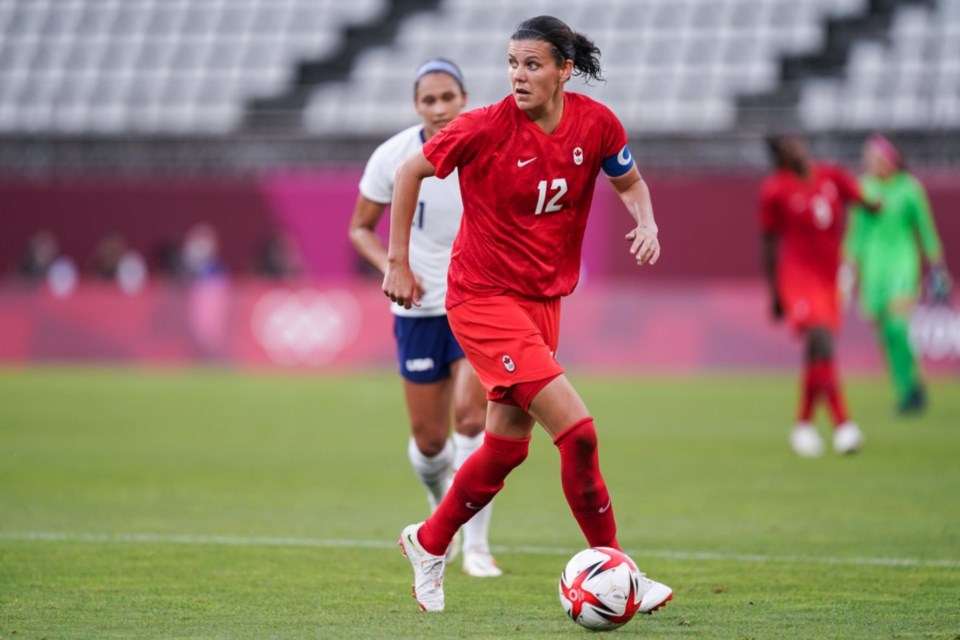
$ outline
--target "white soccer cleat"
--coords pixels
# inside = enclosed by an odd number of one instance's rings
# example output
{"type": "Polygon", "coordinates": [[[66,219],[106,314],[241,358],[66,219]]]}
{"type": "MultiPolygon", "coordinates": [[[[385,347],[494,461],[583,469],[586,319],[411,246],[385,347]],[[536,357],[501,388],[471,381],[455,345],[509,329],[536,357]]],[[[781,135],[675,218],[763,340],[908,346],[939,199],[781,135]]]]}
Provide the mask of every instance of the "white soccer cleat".
{"type": "Polygon", "coordinates": [[[411,524],[403,529],[398,543],[404,556],[408,558],[413,568],[414,574],[413,595],[418,602],[422,611],[439,612],[444,610],[444,599],[443,584],[445,565],[445,556],[439,556],[428,553],[420,544],[418,538],[418,532],[423,523],[411,524]]]}
{"type": "Polygon", "coordinates": [[[650,614],[666,605],[673,598],[673,592],[671,588],[666,585],[647,578],[646,575],[641,573],[641,586],[643,590],[643,594],[638,612],[641,613],[650,614]]]}
{"type": "Polygon", "coordinates": [[[800,456],[805,457],[818,457],[823,453],[824,445],[822,440],[816,429],[808,423],[802,423],[795,426],[791,432],[790,437],[790,443],[795,453],[800,456]]]}
{"type": "Polygon", "coordinates": [[[851,421],[847,421],[839,426],[834,432],[833,437],[833,446],[836,453],[841,454],[847,454],[854,453],[860,450],[863,445],[863,434],[857,425],[851,421]]]}
{"type": "Polygon", "coordinates": [[[483,578],[488,577],[500,577],[504,572],[498,567],[494,558],[489,552],[465,549],[463,552],[463,571],[467,574],[473,577],[483,578]]]}

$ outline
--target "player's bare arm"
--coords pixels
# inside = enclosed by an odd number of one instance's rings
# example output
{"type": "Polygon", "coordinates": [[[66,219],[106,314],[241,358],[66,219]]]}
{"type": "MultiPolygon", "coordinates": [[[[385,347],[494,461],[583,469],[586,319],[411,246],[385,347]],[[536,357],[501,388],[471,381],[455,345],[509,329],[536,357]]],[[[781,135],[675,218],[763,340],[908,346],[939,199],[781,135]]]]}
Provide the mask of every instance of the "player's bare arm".
{"type": "Polygon", "coordinates": [[[658,261],[660,253],[660,246],[658,238],[658,228],[654,217],[652,203],[649,190],[638,169],[634,166],[624,175],[610,178],[611,183],[635,222],[637,226],[626,234],[625,238],[630,244],[630,252],[636,259],[638,265],[648,264],[653,265],[658,261]]]}
{"type": "Polygon", "coordinates": [[[764,276],[767,283],[770,295],[771,313],[775,320],[779,320],[783,318],[784,313],[782,303],[776,282],[777,260],[779,247],[777,235],[771,233],[764,233],[762,236],[762,255],[764,276]]]}
{"type": "MultiPolygon", "coordinates": [[[[351,242],[360,255],[364,257],[369,264],[384,274],[387,267],[387,250],[380,237],[375,230],[386,208],[385,204],[379,203],[360,195],[357,201],[354,212],[350,222],[349,235],[351,242]]],[[[424,290],[421,278],[415,274],[418,290],[418,297],[422,297],[424,290]]]]}
{"type": "Polygon", "coordinates": [[[385,210],[386,205],[371,200],[360,194],[357,200],[349,226],[349,237],[354,247],[363,258],[373,267],[384,273],[387,265],[387,253],[386,248],[380,238],[376,233],[375,229],[385,210]]]}
{"type": "Polygon", "coordinates": [[[416,151],[397,169],[391,209],[389,241],[387,252],[387,262],[382,289],[385,295],[408,310],[413,306],[420,306],[420,293],[417,280],[410,267],[409,260],[409,251],[411,227],[416,210],[420,187],[423,179],[435,175],[435,169],[427,160],[422,151],[416,151]]]}
{"type": "Polygon", "coordinates": [[[884,204],[881,199],[874,196],[870,196],[863,192],[858,186],[856,189],[855,202],[864,208],[869,214],[878,214],[884,204]]]}
{"type": "Polygon", "coordinates": [[[875,198],[870,198],[864,197],[861,201],[862,206],[868,211],[873,214],[878,214],[882,207],[882,200],[875,198]]]}
{"type": "Polygon", "coordinates": [[[850,186],[846,188],[850,193],[850,198],[853,203],[858,205],[871,214],[875,214],[879,213],[883,205],[882,200],[874,195],[870,195],[859,185],[854,177],[843,172],[844,179],[850,186]]]}

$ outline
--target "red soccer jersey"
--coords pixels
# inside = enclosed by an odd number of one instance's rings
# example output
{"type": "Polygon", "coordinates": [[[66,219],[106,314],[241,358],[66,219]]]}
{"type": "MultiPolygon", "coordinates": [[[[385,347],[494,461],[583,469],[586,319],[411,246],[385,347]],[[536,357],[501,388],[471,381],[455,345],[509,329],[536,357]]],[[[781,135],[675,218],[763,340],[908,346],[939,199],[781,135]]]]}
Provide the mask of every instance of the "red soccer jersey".
{"type": "Polygon", "coordinates": [[[842,232],[841,218],[848,204],[854,201],[862,201],[861,191],[855,178],[838,166],[811,162],[809,180],[805,179],[791,171],[781,170],[765,180],[761,190],[760,225],[762,230],[777,235],[780,242],[778,255],[777,276],[778,286],[783,294],[811,287],[827,287],[835,290],[842,232]]]}
{"type": "Polygon", "coordinates": [[[442,179],[458,168],[464,209],[460,229],[454,244],[448,276],[447,309],[467,299],[512,293],[538,301],[571,294],[578,282],[583,237],[596,180],[603,160],[621,153],[628,139],[622,125],[607,107],[581,94],[565,93],[564,111],[557,129],[549,136],[528,118],[510,95],[499,103],[461,114],[424,145],[423,152],[442,179]]]}

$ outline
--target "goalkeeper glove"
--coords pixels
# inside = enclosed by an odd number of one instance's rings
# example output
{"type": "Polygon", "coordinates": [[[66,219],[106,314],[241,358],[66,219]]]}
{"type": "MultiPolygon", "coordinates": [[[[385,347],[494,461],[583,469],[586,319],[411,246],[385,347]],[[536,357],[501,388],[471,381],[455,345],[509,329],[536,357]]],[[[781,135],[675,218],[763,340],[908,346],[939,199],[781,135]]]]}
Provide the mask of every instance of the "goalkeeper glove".
{"type": "Polygon", "coordinates": [[[932,301],[939,304],[943,304],[947,302],[952,288],[952,280],[946,269],[943,265],[938,264],[931,267],[927,276],[926,288],[929,296],[932,301]]]}

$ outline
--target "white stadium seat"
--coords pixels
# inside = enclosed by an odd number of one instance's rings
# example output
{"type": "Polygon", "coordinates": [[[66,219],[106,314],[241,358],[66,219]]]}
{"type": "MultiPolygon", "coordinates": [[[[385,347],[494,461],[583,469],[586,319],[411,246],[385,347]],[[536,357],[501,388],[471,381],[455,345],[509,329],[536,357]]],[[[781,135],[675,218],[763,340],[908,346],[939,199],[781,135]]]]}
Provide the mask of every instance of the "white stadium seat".
{"type": "MultiPolygon", "coordinates": [[[[383,136],[416,119],[411,106],[410,79],[416,66],[428,57],[448,56],[464,68],[472,107],[495,102],[508,93],[505,58],[507,36],[521,20],[537,13],[553,13],[592,37],[600,47],[607,84],[587,86],[575,79],[569,88],[599,97],[615,108],[630,132],[697,133],[723,132],[735,127],[738,96],[776,89],[782,56],[815,53],[826,43],[825,19],[862,14],[870,0],[565,0],[443,0],[435,10],[416,13],[402,20],[393,43],[370,48],[357,57],[345,82],[326,83],[313,90],[303,114],[303,127],[311,135],[341,134],[345,128],[358,135],[383,136]]],[[[388,13],[389,0],[0,0],[0,132],[99,133],[150,132],[155,133],[228,132],[241,125],[248,100],[279,95],[291,87],[298,62],[330,59],[344,43],[347,26],[378,23],[388,13]]],[[[932,127],[960,125],[957,106],[960,65],[960,0],[941,0],[935,5],[911,5],[898,8],[886,41],[859,41],[853,46],[842,78],[805,81],[797,109],[802,124],[817,130],[889,126],[932,127]]]]}

